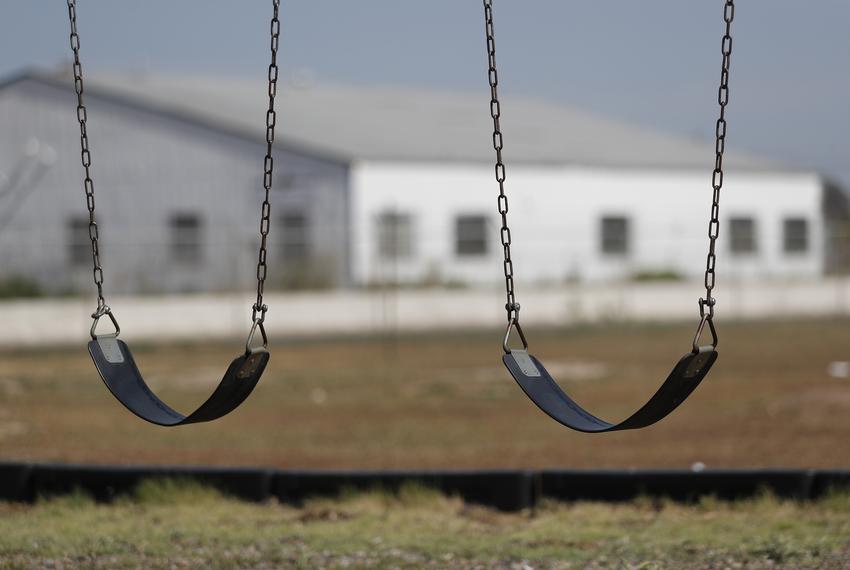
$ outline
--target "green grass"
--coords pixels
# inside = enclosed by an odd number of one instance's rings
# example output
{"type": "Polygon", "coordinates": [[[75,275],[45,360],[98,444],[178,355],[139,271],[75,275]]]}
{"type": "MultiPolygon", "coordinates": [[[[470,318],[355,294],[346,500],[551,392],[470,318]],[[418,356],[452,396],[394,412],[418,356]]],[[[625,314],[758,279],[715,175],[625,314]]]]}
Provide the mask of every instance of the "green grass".
{"type": "Polygon", "coordinates": [[[850,564],[850,492],[836,493],[811,504],[780,500],[767,495],[752,500],[730,503],[707,499],[693,506],[646,499],[624,504],[546,502],[533,513],[506,514],[467,504],[420,487],[408,486],[395,494],[382,492],[350,493],[336,499],[315,499],[298,508],[275,503],[251,504],[228,498],[214,490],[183,481],[144,482],[132,497],[122,498],[109,505],[97,504],[83,494],[40,500],[36,505],[0,505],[0,568],[60,567],[137,568],[344,568],[797,568],[847,568],[850,564]]]}

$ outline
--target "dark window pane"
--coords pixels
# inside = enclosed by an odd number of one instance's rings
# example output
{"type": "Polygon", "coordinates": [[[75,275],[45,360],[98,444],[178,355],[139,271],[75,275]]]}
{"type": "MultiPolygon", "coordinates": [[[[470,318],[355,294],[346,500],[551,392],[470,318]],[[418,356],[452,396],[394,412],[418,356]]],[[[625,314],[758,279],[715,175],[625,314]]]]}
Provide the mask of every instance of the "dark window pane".
{"type": "Polygon", "coordinates": [[[785,253],[803,253],[807,252],[809,247],[808,224],[807,220],[803,218],[785,218],[783,226],[783,245],[785,253]]]}
{"type": "Polygon", "coordinates": [[[86,218],[72,218],[68,223],[68,259],[70,264],[77,267],[89,265],[92,261],[91,245],[89,233],[89,220],[86,218]]]}
{"type": "Polygon", "coordinates": [[[410,258],[413,254],[412,218],[410,214],[389,211],[379,214],[377,222],[378,253],[382,258],[393,259],[410,258]]]}
{"type": "Polygon", "coordinates": [[[171,241],[171,248],[172,258],[176,261],[183,263],[199,263],[202,259],[202,230],[200,217],[194,214],[183,213],[172,216],[170,221],[171,241]]]}
{"type": "Polygon", "coordinates": [[[613,255],[624,255],[628,253],[629,249],[629,223],[628,219],[624,217],[607,216],[602,218],[601,223],[601,249],[604,254],[613,255]]]}
{"type": "Polygon", "coordinates": [[[731,252],[737,254],[748,254],[755,253],[757,250],[755,223],[754,219],[746,217],[731,218],[729,223],[730,247],[731,252]]]}
{"type": "Polygon", "coordinates": [[[456,251],[457,255],[485,255],[487,252],[487,220],[485,216],[459,216],[456,220],[456,251]]]}
{"type": "Polygon", "coordinates": [[[297,212],[289,212],[280,217],[280,226],[281,254],[284,260],[300,260],[306,258],[309,254],[310,247],[309,240],[309,228],[307,218],[303,213],[297,212]]]}

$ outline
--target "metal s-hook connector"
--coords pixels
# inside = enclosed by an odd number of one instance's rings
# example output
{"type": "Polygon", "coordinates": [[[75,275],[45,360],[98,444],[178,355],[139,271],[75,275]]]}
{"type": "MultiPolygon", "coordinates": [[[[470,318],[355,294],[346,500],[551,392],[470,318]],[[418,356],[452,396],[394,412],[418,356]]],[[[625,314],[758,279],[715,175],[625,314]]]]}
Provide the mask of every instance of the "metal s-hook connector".
{"type": "Polygon", "coordinates": [[[700,314],[700,322],[694,337],[691,351],[695,354],[702,352],[707,352],[716,349],[718,342],[718,336],[713,322],[714,312],[714,307],[716,303],[715,299],[710,297],[709,300],[699,299],[700,314]],[[699,342],[705,328],[707,323],[712,337],[712,341],[710,346],[701,346],[699,342]],[[705,309],[706,306],[710,308],[707,312],[705,309]]]}
{"type": "Polygon", "coordinates": [[[93,340],[97,340],[99,338],[117,338],[120,333],[120,327],[111,309],[108,305],[100,305],[92,315],[93,321],[90,331],[90,334],[93,340]],[[114,327],[115,331],[112,333],[104,335],[99,335],[95,332],[99,321],[104,315],[109,317],[114,327]]]}
{"type": "Polygon", "coordinates": [[[252,321],[262,323],[264,322],[266,314],[268,310],[268,306],[264,304],[261,305],[256,302],[252,307],[252,321]]]}

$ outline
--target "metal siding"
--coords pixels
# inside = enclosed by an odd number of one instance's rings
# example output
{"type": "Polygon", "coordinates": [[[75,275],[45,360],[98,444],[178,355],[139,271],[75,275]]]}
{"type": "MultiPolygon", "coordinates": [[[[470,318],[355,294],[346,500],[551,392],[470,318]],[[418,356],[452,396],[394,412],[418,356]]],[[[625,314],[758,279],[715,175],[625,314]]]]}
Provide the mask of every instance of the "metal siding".
{"type": "MultiPolygon", "coordinates": [[[[262,198],[262,137],[256,143],[107,100],[89,99],[89,134],[107,292],[129,293],[233,290],[253,287],[258,241],[259,209],[262,198]],[[170,259],[168,218],[181,211],[196,212],[203,218],[204,262],[197,266],[185,266],[170,259]]],[[[34,137],[56,150],[57,160],[32,190],[11,223],[0,236],[0,265],[3,275],[21,274],[35,277],[44,288],[53,292],[87,292],[92,290],[90,267],[74,268],[68,264],[67,223],[72,216],[86,216],[79,151],[79,135],[73,93],[25,79],[0,90],[0,119],[4,136],[0,137],[0,171],[9,171],[22,154],[25,141],[34,137]]],[[[342,234],[346,217],[342,207],[348,168],[343,165],[279,149],[276,153],[276,180],[286,175],[311,182],[307,187],[296,189],[324,221],[327,231],[317,232],[315,249],[337,259],[344,259],[345,243],[342,234]]],[[[273,216],[287,205],[287,192],[274,190],[272,198],[273,216]]],[[[347,280],[342,262],[333,271],[336,283],[347,280]]],[[[262,126],[258,116],[258,133],[262,126]]]]}

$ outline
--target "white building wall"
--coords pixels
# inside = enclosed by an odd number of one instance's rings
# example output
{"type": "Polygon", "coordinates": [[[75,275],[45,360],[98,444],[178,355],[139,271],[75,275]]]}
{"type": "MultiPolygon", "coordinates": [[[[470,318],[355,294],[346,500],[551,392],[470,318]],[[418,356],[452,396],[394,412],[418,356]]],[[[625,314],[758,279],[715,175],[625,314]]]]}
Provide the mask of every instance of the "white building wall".
{"type": "MultiPolygon", "coordinates": [[[[577,280],[590,282],[625,279],[641,271],[673,271],[685,277],[699,278],[704,270],[711,194],[710,172],[528,166],[508,167],[507,178],[515,267],[519,282],[542,284],[577,280]],[[630,249],[625,257],[601,254],[600,219],[607,215],[622,215],[630,219],[630,249]]],[[[357,283],[384,281],[420,281],[438,275],[442,280],[492,285],[501,284],[501,247],[498,242],[500,222],[496,207],[497,188],[492,167],[485,165],[451,165],[424,163],[369,163],[361,163],[352,167],[353,275],[357,283]],[[388,208],[413,215],[415,252],[409,259],[381,260],[377,250],[376,217],[388,208]],[[466,214],[484,214],[490,220],[488,254],[476,258],[456,256],[454,243],[455,217],[466,214]]],[[[773,276],[788,277],[813,277],[823,274],[823,227],[821,207],[822,185],[818,175],[807,173],[776,173],[728,172],[721,202],[721,237],[718,246],[718,273],[725,279],[773,276]],[[734,215],[754,218],[758,251],[751,255],[732,255],[729,250],[728,219],[734,215]],[[809,223],[809,250],[804,254],[786,254],[781,243],[784,217],[804,217],[809,223]]]]}

